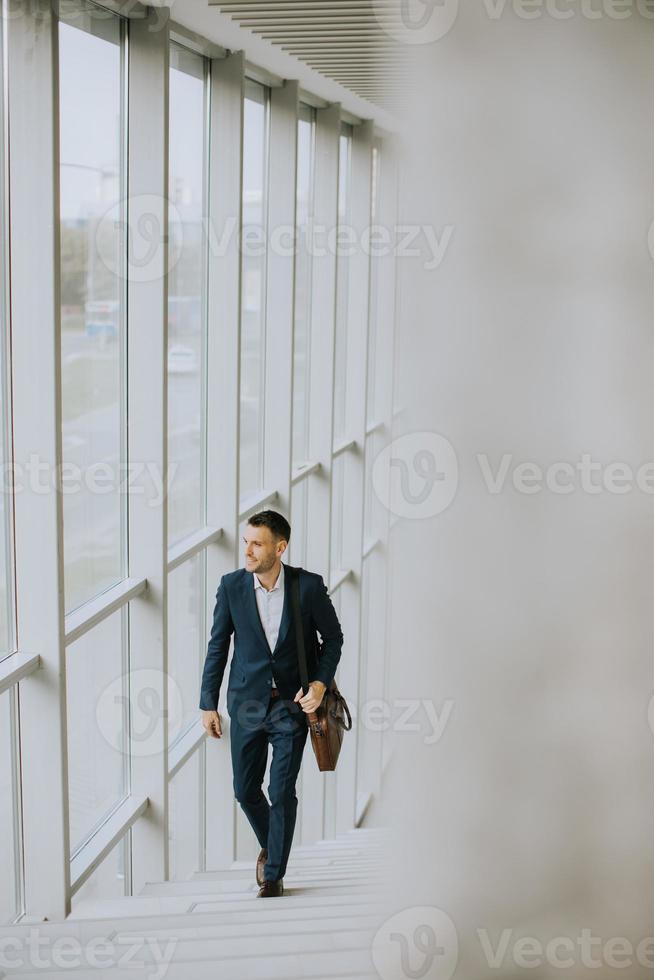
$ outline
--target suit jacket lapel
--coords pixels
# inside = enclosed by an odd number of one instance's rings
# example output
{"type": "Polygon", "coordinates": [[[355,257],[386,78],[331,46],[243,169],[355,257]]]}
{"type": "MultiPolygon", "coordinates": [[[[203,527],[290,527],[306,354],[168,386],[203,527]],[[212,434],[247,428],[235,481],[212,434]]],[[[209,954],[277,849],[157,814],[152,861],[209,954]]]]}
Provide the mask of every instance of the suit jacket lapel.
{"type": "Polygon", "coordinates": [[[288,568],[294,569],[292,566],[284,565],[284,597],[282,613],[278,635],[273,654],[276,653],[281,644],[284,642],[290,626],[292,617],[291,612],[292,605],[291,588],[291,575],[288,568]]]}
{"type": "Polygon", "coordinates": [[[245,575],[243,583],[243,599],[248,616],[257,629],[261,640],[268,652],[270,652],[268,641],[259,614],[254,588],[254,573],[245,569],[245,575]]]}
{"type": "MultiPolygon", "coordinates": [[[[254,573],[246,570],[243,588],[243,597],[247,613],[252,621],[256,624],[261,640],[269,654],[271,653],[267,638],[260,617],[254,589],[254,573]]],[[[291,623],[291,596],[290,592],[291,582],[288,570],[294,567],[284,564],[284,601],[277,641],[272,652],[273,656],[284,641],[291,623]]]]}

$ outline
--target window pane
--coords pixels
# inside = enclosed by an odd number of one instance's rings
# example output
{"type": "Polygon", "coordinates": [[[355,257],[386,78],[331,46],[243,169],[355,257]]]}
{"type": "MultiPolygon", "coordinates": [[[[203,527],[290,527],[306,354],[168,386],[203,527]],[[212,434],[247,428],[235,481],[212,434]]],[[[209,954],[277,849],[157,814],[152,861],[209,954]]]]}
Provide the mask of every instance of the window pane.
{"type": "Polygon", "coordinates": [[[60,85],[61,292],[62,342],[63,459],[67,490],[63,496],[66,610],[71,610],[121,580],[125,573],[125,495],[120,492],[120,462],[124,459],[126,438],[124,400],[125,331],[124,208],[124,161],[123,59],[119,19],[108,14],[100,18],[73,11],[68,3],[69,23],[59,24],[60,85]]]}
{"type": "Polygon", "coordinates": [[[204,62],[201,57],[174,45],[171,50],[170,89],[170,203],[169,226],[172,269],[169,275],[168,332],[168,450],[172,481],[168,498],[169,516],[169,543],[172,544],[205,524],[205,439],[204,424],[206,345],[204,300],[206,293],[206,237],[203,232],[205,169],[205,95],[204,62]]]}
{"type": "Polygon", "coordinates": [[[335,354],[334,427],[334,437],[336,441],[345,435],[346,421],[345,417],[347,368],[347,318],[349,278],[349,261],[346,244],[348,240],[346,229],[350,221],[350,171],[351,127],[344,127],[340,135],[339,150],[338,220],[339,232],[337,243],[343,238],[344,244],[337,248],[337,280],[336,303],[335,354]]]}
{"type": "MultiPolygon", "coordinates": [[[[361,620],[362,636],[361,648],[362,652],[359,667],[359,704],[364,705],[372,698],[378,696],[379,686],[371,675],[370,657],[375,643],[383,643],[385,621],[384,616],[384,602],[380,590],[384,586],[380,574],[380,555],[375,551],[364,560],[362,568],[361,620]]],[[[381,757],[381,736],[366,720],[366,716],[363,712],[358,722],[357,755],[357,798],[359,802],[374,788],[381,757]]]]}
{"type": "Polygon", "coordinates": [[[384,448],[385,440],[383,432],[377,430],[366,436],[365,443],[364,464],[364,543],[384,536],[388,523],[388,512],[377,493],[374,486],[372,476],[375,459],[384,448]]]}
{"type": "MultiPolygon", "coordinates": [[[[368,379],[366,417],[368,424],[379,421],[375,416],[376,411],[377,373],[377,319],[378,297],[378,280],[379,258],[372,253],[370,259],[370,273],[368,356],[368,379]]],[[[373,146],[372,151],[371,174],[371,224],[377,224],[379,220],[379,170],[380,154],[377,146],[373,146]]]]}
{"type": "Polygon", "coordinates": [[[344,453],[333,459],[332,470],[332,513],[330,565],[332,570],[343,569],[343,557],[342,553],[343,529],[344,482],[346,458],[344,453]]]}
{"type": "Polygon", "coordinates": [[[298,463],[307,460],[309,455],[308,424],[309,402],[308,390],[310,373],[309,366],[310,346],[311,284],[312,266],[310,248],[311,225],[313,214],[313,174],[314,110],[307,106],[301,106],[298,122],[298,153],[296,199],[296,224],[297,238],[295,272],[294,382],[293,427],[293,460],[298,463]]]}
{"type": "Polygon", "coordinates": [[[306,478],[293,486],[291,490],[291,538],[289,545],[290,558],[288,560],[292,565],[304,567],[306,562],[307,528],[308,484],[306,478]]]}
{"type": "Polygon", "coordinates": [[[127,727],[128,679],[125,651],[127,647],[126,640],[127,610],[122,608],[70,645],[66,651],[66,690],[67,702],[71,853],[79,847],[126,796],[129,790],[127,727]]]}
{"type": "Polygon", "coordinates": [[[268,92],[263,86],[248,81],[244,109],[242,287],[240,425],[240,494],[241,500],[263,487],[263,440],[265,337],[265,301],[268,126],[268,92]]]}
{"type": "Polygon", "coordinates": [[[3,870],[0,880],[0,923],[5,924],[13,922],[22,910],[20,849],[21,845],[21,827],[19,803],[16,725],[16,687],[0,694],[0,866],[3,870]]]}
{"type": "Polygon", "coordinates": [[[198,718],[198,693],[200,688],[201,672],[206,653],[205,630],[205,581],[206,551],[175,568],[169,575],[168,605],[169,679],[169,706],[179,706],[181,696],[181,719],[176,710],[174,714],[175,727],[171,731],[171,740],[180,737],[198,718]]]}
{"type": "MultiPolygon", "coordinates": [[[[7,227],[5,209],[5,184],[6,180],[5,157],[5,117],[3,101],[0,97],[0,464],[3,473],[8,473],[11,460],[11,441],[9,425],[8,370],[9,309],[7,292],[8,270],[7,227]]],[[[12,497],[4,488],[0,496],[0,661],[15,649],[15,634],[13,604],[13,564],[11,544],[12,497]]],[[[0,21],[0,81],[4,81],[3,42],[3,25],[0,21]]]]}
{"type": "Polygon", "coordinates": [[[100,900],[124,897],[131,894],[131,888],[129,876],[129,856],[131,852],[131,829],[116,845],[90,877],[72,898],[71,903],[73,911],[83,901],[96,899],[100,900]]]}
{"type": "Polygon", "coordinates": [[[189,759],[170,782],[170,809],[169,832],[170,858],[170,880],[188,880],[192,874],[200,870],[201,840],[203,836],[201,818],[203,807],[202,782],[204,745],[189,759]]]}

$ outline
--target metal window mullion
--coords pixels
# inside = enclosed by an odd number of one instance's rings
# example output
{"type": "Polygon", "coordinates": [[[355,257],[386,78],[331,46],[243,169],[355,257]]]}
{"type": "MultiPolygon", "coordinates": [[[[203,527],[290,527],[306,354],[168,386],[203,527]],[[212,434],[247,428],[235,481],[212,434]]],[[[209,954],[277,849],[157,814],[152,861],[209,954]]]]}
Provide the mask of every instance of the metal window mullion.
{"type": "MultiPolygon", "coordinates": [[[[306,527],[312,531],[307,537],[306,563],[308,568],[321,574],[327,584],[330,578],[332,451],[333,443],[335,331],[336,309],[336,257],[334,249],[324,248],[321,254],[313,256],[311,263],[309,321],[307,349],[311,351],[308,368],[309,372],[309,458],[320,462],[320,470],[307,479],[307,510],[306,527]]],[[[339,162],[341,116],[339,103],[315,110],[312,174],[313,186],[312,226],[324,227],[328,232],[337,228],[338,215],[339,162]]],[[[304,768],[302,785],[303,799],[301,831],[303,841],[314,841],[323,837],[325,832],[325,783],[316,767],[304,768]]]]}
{"type": "MultiPolygon", "coordinates": [[[[2,314],[3,328],[0,340],[2,347],[1,357],[2,371],[1,387],[4,452],[5,466],[12,461],[12,402],[10,348],[10,328],[11,324],[9,242],[9,190],[8,171],[9,151],[8,128],[8,100],[9,96],[8,71],[7,20],[0,27],[1,58],[0,125],[0,192],[2,199],[0,206],[2,221],[0,228],[2,265],[0,272],[2,280],[2,314]]],[[[8,629],[8,650],[16,650],[16,638],[15,585],[13,493],[8,493],[5,484],[4,531],[6,583],[5,612],[8,629]]]]}
{"type": "MultiPolygon", "coordinates": [[[[358,451],[344,454],[344,499],[348,502],[343,514],[342,565],[353,572],[341,585],[341,619],[346,642],[339,674],[339,686],[355,704],[359,701],[360,660],[365,654],[361,644],[364,492],[365,468],[364,452],[358,451]]],[[[345,430],[361,448],[365,446],[366,412],[368,373],[369,258],[365,249],[360,248],[349,258],[347,318],[347,364],[345,430]]],[[[367,122],[353,129],[350,150],[350,209],[349,220],[356,232],[356,240],[361,242],[364,231],[370,223],[371,175],[371,153],[373,138],[373,123],[367,122]]],[[[337,802],[336,825],[337,833],[354,827],[356,817],[358,734],[354,725],[349,737],[352,745],[337,776],[337,802]]]]}
{"type": "MultiPolygon", "coordinates": [[[[385,254],[376,258],[378,263],[377,288],[377,332],[374,370],[377,376],[374,411],[382,424],[382,436],[374,436],[375,440],[380,439],[383,448],[392,429],[394,369],[393,354],[395,346],[396,272],[397,257],[393,246],[385,254]]],[[[371,659],[370,684],[365,697],[379,699],[387,697],[386,679],[388,671],[390,623],[389,618],[391,564],[389,560],[390,530],[390,511],[381,501],[376,504],[381,510],[380,520],[373,530],[373,535],[379,535],[382,547],[375,560],[381,564],[381,584],[372,597],[374,603],[373,622],[385,622],[378,642],[371,644],[365,637],[363,644],[371,659]]],[[[398,165],[397,146],[392,138],[379,141],[378,194],[379,212],[375,221],[390,231],[390,242],[395,243],[394,230],[397,226],[397,169],[398,165]]],[[[385,744],[390,736],[385,726],[381,732],[368,734],[371,739],[376,739],[375,752],[375,771],[369,775],[373,795],[381,793],[384,764],[385,744]]]]}
{"type": "Polygon", "coordinates": [[[114,614],[147,589],[147,580],[143,578],[139,580],[128,577],[106,591],[100,594],[65,616],[65,642],[67,647],[93,629],[101,622],[114,614]]]}
{"type": "MultiPolygon", "coordinates": [[[[241,51],[224,58],[212,59],[210,66],[209,167],[208,225],[210,237],[208,264],[208,315],[207,372],[211,381],[207,389],[207,525],[224,528],[221,537],[206,549],[206,609],[207,625],[211,624],[216,591],[222,575],[233,570],[239,551],[239,477],[241,289],[241,257],[239,243],[242,225],[242,189],[244,58],[241,51]],[[215,248],[225,234],[224,249],[215,248]]],[[[224,791],[232,782],[231,763],[225,740],[207,740],[205,768],[205,822],[211,833],[206,833],[204,867],[209,870],[229,867],[235,855],[235,805],[232,794],[224,791]]],[[[219,700],[219,710],[224,721],[225,684],[219,700]]]]}
{"type": "Polygon", "coordinates": [[[11,759],[11,780],[12,790],[11,797],[14,802],[12,809],[14,865],[15,872],[14,879],[15,910],[19,916],[25,912],[23,828],[22,812],[20,738],[18,699],[18,686],[9,692],[10,703],[11,759]]]}
{"type": "Polygon", "coordinates": [[[130,794],[121,800],[111,813],[95,831],[91,837],[77,850],[72,860],[72,891],[77,892],[129,831],[138,823],[140,817],[148,811],[150,803],[147,797],[137,797],[130,794]]]}
{"type": "Polygon", "coordinates": [[[9,170],[12,197],[10,219],[12,350],[14,462],[24,468],[31,454],[48,463],[56,480],[54,493],[36,493],[27,480],[14,502],[17,638],[21,648],[40,654],[43,669],[39,681],[32,677],[19,687],[26,915],[37,918],[62,919],[70,913],[70,889],[63,581],[63,514],[60,478],[62,447],[59,197],[58,31],[50,0],[35,0],[8,22],[9,111],[11,120],[11,150],[9,170]],[[43,820],[43,800],[47,800],[48,820],[43,820]],[[38,289],[34,289],[34,269],[38,269],[38,289]],[[39,344],[34,346],[35,332],[39,334],[39,344]]]}
{"type": "MultiPolygon", "coordinates": [[[[205,526],[182,539],[168,549],[168,572],[172,571],[177,567],[195,556],[200,554],[211,544],[218,540],[223,534],[223,528],[210,528],[205,526]]],[[[202,405],[206,406],[206,398],[202,405]]]]}
{"type": "MultiPolygon", "coordinates": [[[[267,355],[264,361],[266,402],[264,438],[265,452],[264,486],[274,487],[277,492],[276,505],[280,512],[290,515],[291,507],[292,432],[295,287],[295,247],[290,254],[282,254],[282,250],[268,247],[267,268],[267,334],[274,337],[275,342],[266,344],[267,355]]],[[[269,185],[268,229],[274,233],[277,228],[296,228],[297,122],[299,103],[297,81],[287,81],[283,87],[271,89],[270,94],[269,185]]]]}
{"type": "MultiPolygon", "coordinates": [[[[313,238],[315,219],[315,194],[316,154],[316,109],[312,107],[311,132],[310,178],[309,183],[310,188],[307,212],[307,239],[309,243],[313,243],[313,238]]],[[[313,296],[313,291],[309,287],[308,294],[307,310],[308,334],[307,338],[306,385],[311,376],[312,346],[312,336],[310,327],[313,296]]],[[[311,420],[311,406],[310,389],[306,392],[305,403],[305,444],[306,456],[309,457],[309,436],[311,420]]],[[[309,260],[309,283],[311,283],[312,277],[313,257],[310,253],[309,260]]]]}
{"type": "Polygon", "coordinates": [[[270,206],[270,186],[271,120],[271,88],[264,87],[264,154],[262,192],[262,215],[264,250],[262,265],[260,300],[260,374],[259,407],[258,479],[257,488],[266,487],[266,427],[271,416],[267,409],[267,402],[269,394],[267,371],[269,317],[268,300],[270,206]]]}
{"type": "MultiPolygon", "coordinates": [[[[128,182],[129,189],[128,242],[137,241],[139,208],[144,206],[162,233],[160,246],[149,253],[147,266],[131,264],[128,297],[128,355],[129,461],[149,461],[167,483],[167,239],[169,87],[169,11],[149,9],[146,19],[130,21],[129,45],[128,182]]],[[[129,493],[129,570],[132,577],[148,579],[148,601],[132,603],[129,613],[130,705],[135,705],[146,686],[160,708],[159,751],[131,752],[131,794],[151,800],[151,808],[132,828],[132,875],[134,891],[139,892],[147,881],[167,880],[169,871],[168,837],[169,805],[167,770],[168,761],[167,620],[167,499],[154,502],[155,490],[142,468],[129,493]]]]}

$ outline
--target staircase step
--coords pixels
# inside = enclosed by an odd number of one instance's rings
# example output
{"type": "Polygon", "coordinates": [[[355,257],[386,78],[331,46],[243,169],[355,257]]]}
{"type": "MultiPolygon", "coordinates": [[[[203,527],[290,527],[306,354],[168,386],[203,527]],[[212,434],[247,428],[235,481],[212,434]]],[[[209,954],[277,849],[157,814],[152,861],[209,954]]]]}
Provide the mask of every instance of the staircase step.
{"type": "Polygon", "coordinates": [[[298,848],[304,848],[312,850],[326,850],[345,851],[381,848],[387,841],[381,838],[379,840],[365,839],[356,837],[340,839],[326,839],[318,841],[314,844],[310,845],[298,845],[298,848]]]}
{"type": "MultiPolygon", "coordinates": [[[[292,877],[304,878],[314,874],[319,875],[326,872],[354,875],[379,871],[382,863],[377,859],[360,863],[346,862],[335,862],[329,861],[298,863],[289,860],[287,868],[286,877],[292,877]]],[[[229,878],[251,878],[255,872],[256,858],[250,860],[233,862],[229,868],[197,872],[193,873],[189,880],[199,881],[204,880],[225,880],[229,878]]]]}
{"type": "MultiPolygon", "coordinates": [[[[287,931],[294,928],[300,931],[339,929],[342,923],[372,927],[390,914],[390,905],[367,900],[357,901],[358,895],[348,901],[324,904],[314,900],[308,905],[290,908],[285,897],[281,902],[241,903],[231,909],[221,908],[219,912],[194,911],[189,913],[138,916],[132,915],[110,918],[68,918],[64,921],[46,921],[38,923],[39,936],[51,940],[60,937],[73,937],[84,943],[100,936],[111,939],[118,935],[177,936],[210,936],[251,934],[253,927],[257,933],[287,931]]],[[[27,938],[34,925],[18,924],[0,927],[0,940],[27,938]]]]}
{"type": "MultiPolygon", "coordinates": [[[[288,861],[288,867],[327,866],[338,864],[346,864],[350,866],[366,865],[375,861],[379,863],[383,858],[383,852],[366,852],[362,854],[332,854],[324,852],[305,854],[292,851],[288,861]]],[[[235,868],[246,865],[250,866],[259,854],[248,857],[234,860],[231,866],[235,868]]]]}
{"type": "Polygon", "coordinates": [[[371,928],[363,929],[350,922],[350,928],[298,933],[294,931],[292,923],[288,923],[287,929],[266,935],[252,934],[228,937],[179,938],[174,931],[156,942],[148,935],[146,941],[142,936],[129,938],[127,944],[134,949],[133,963],[154,964],[167,948],[171,954],[171,963],[183,963],[211,961],[217,964],[234,959],[259,958],[284,954],[298,956],[313,954],[319,956],[344,950],[361,951],[369,950],[376,930],[371,928]],[[158,951],[158,958],[153,954],[158,951]]]}
{"type": "MultiPolygon", "coordinates": [[[[190,913],[196,909],[200,911],[227,912],[258,908],[265,902],[258,898],[256,889],[240,893],[230,893],[223,897],[199,894],[176,896],[139,896],[110,899],[90,899],[81,901],[68,918],[81,919],[131,918],[135,916],[153,916],[163,914],[179,914],[190,913]]],[[[313,894],[303,888],[296,889],[294,893],[285,893],[282,897],[283,903],[291,910],[306,908],[309,900],[312,907],[316,908],[318,914],[321,906],[336,905],[342,908],[349,904],[376,903],[381,899],[380,889],[343,887],[337,888],[320,886],[313,894]]]]}
{"type": "MultiPolygon", "coordinates": [[[[195,873],[186,881],[148,882],[138,896],[103,900],[83,899],[64,923],[42,923],[42,936],[74,936],[83,944],[101,937],[114,943],[115,965],[91,969],[82,955],[80,968],[49,968],[46,980],[118,980],[134,969],[150,980],[213,980],[220,975],[232,980],[362,980],[379,980],[371,960],[371,945],[378,928],[392,910],[392,893],[384,865],[391,837],[383,828],[357,828],[323,841],[293,848],[284,881],[285,895],[273,902],[260,900],[254,874],[256,858],[233,861],[229,868],[195,873]],[[127,949],[132,954],[128,964],[121,963],[127,949]]],[[[9,971],[25,980],[43,980],[45,974],[31,965],[21,971],[9,971]]]]}
{"type": "Polygon", "coordinates": [[[257,937],[306,934],[315,935],[330,932],[338,933],[352,928],[375,931],[388,914],[388,908],[378,906],[369,911],[349,914],[341,908],[335,909],[333,914],[325,914],[324,908],[319,916],[313,914],[300,917],[297,912],[283,919],[279,913],[268,919],[263,913],[233,920],[213,915],[213,923],[198,925],[194,924],[181,925],[182,917],[177,917],[164,928],[156,919],[143,920],[147,924],[140,928],[121,928],[109,930],[107,938],[113,940],[145,935],[149,938],[160,940],[172,935],[179,940],[213,939],[218,940],[252,936],[255,927],[257,937]]]}
{"type": "MultiPolygon", "coordinates": [[[[232,878],[225,880],[210,880],[212,879],[147,883],[140,892],[140,896],[153,896],[212,895],[220,896],[231,894],[238,898],[241,894],[257,891],[258,887],[253,874],[250,878],[232,878]]],[[[296,890],[300,891],[329,888],[366,887],[369,891],[371,887],[383,884],[382,876],[368,873],[364,876],[348,875],[339,872],[331,875],[316,875],[302,879],[289,874],[284,877],[284,892],[296,890]]]]}
{"type": "MultiPolygon", "coordinates": [[[[192,974],[193,980],[216,980],[217,962],[229,980],[319,980],[362,980],[362,976],[379,979],[374,970],[369,949],[361,950],[344,950],[322,953],[315,956],[283,953],[258,956],[245,956],[193,963],[192,974]]],[[[48,969],[47,980],[70,980],[71,976],[78,980],[124,980],[129,966],[116,966],[109,968],[105,967],[96,969],[48,969]]],[[[168,980],[189,980],[189,962],[173,962],[166,966],[164,962],[159,967],[159,975],[168,980]]],[[[41,970],[18,974],[25,980],[44,980],[44,974],[41,970]]],[[[117,951],[118,959],[125,951],[117,951]]]]}

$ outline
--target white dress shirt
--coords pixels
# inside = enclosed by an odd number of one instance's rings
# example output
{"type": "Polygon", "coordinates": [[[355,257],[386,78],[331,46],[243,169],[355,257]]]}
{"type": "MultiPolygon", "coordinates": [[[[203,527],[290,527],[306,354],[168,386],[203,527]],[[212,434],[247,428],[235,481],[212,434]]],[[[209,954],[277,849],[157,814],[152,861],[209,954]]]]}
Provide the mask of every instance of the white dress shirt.
{"type": "MultiPolygon", "coordinates": [[[[278,637],[284,601],[284,564],[280,562],[281,566],[278,577],[272,589],[268,590],[262,585],[255,572],[253,574],[255,596],[260,617],[271,652],[273,651],[278,637]]],[[[273,677],[272,687],[277,688],[273,677]]]]}

